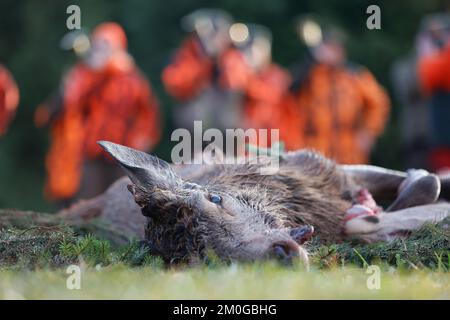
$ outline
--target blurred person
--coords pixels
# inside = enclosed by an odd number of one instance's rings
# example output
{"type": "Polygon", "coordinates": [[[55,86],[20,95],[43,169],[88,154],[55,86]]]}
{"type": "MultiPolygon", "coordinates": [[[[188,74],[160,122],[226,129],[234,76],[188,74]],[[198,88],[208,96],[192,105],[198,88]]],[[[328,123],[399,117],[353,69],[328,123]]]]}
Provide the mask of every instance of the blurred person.
{"type": "Polygon", "coordinates": [[[415,49],[406,56],[402,57],[394,62],[391,71],[391,76],[394,93],[399,104],[400,120],[401,147],[406,167],[411,168],[428,168],[428,154],[430,147],[430,139],[429,110],[426,98],[420,89],[416,65],[417,65],[417,55],[415,49]]]}
{"type": "Polygon", "coordinates": [[[19,91],[17,86],[12,75],[4,66],[0,64],[0,136],[6,133],[8,127],[14,116],[19,102],[19,91]]]}
{"type": "Polygon", "coordinates": [[[202,120],[203,129],[214,128],[222,130],[229,128],[236,128],[240,126],[242,98],[241,89],[246,80],[248,70],[241,53],[232,46],[229,34],[232,19],[226,12],[216,9],[200,9],[182,18],[182,26],[189,34],[174,54],[170,63],[163,71],[162,80],[168,93],[178,101],[179,105],[174,112],[174,118],[175,126],[179,128],[185,128],[192,131],[194,120],[202,120]]]}
{"type": "Polygon", "coordinates": [[[297,27],[301,38],[309,48],[311,55],[302,66],[299,73],[294,74],[294,82],[291,90],[292,94],[286,97],[285,102],[289,117],[289,136],[285,140],[287,149],[294,149],[302,147],[312,148],[337,161],[344,164],[368,163],[371,151],[377,138],[383,131],[389,114],[390,104],[389,99],[385,91],[366,68],[348,62],[344,42],[344,35],[335,27],[324,29],[313,19],[309,18],[300,20],[297,27]]]}
{"type": "MultiPolygon", "coordinates": [[[[34,123],[37,128],[51,127],[54,123],[63,109],[64,85],[64,80],[57,89],[42,103],[38,106],[34,114],[34,123]]],[[[87,33],[81,30],[72,30],[74,31],[67,32],[60,41],[60,49],[73,53],[78,60],[83,60],[90,49],[90,41],[87,33]]]]}
{"type": "Polygon", "coordinates": [[[432,147],[430,158],[430,165],[433,170],[438,171],[450,171],[450,60],[450,14],[434,14],[425,18],[423,24],[423,31],[420,36],[419,41],[419,53],[418,70],[421,88],[425,95],[429,97],[430,120],[432,147]]]}
{"type": "Polygon", "coordinates": [[[73,67],[65,76],[60,90],[49,102],[38,108],[35,118],[36,125],[43,125],[51,118],[51,146],[46,159],[47,178],[45,192],[52,200],[64,200],[94,196],[102,192],[122,174],[97,144],[98,139],[112,141],[147,151],[154,147],[159,141],[161,133],[158,103],[148,82],[138,69],[127,50],[127,38],[121,26],[115,23],[109,22],[98,25],[92,32],[89,50],[82,56],[82,60],[73,67]]]}
{"type": "MultiPolygon", "coordinates": [[[[291,81],[290,73],[272,61],[272,36],[270,30],[261,25],[236,23],[231,27],[230,32],[232,39],[236,46],[243,54],[246,63],[248,67],[247,79],[243,84],[242,90],[244,94],[244,110],[243,125],[246,128],[263,129],[276,129],[283,130],[283,124],[281,119],[283,111],[281,103],[284,96],[289,88],[291,81]]],[[[271,147],[271,136],[268,130],[268,136],[257,141],[250,141],[250,143],[263,147],[271,147]]]]}

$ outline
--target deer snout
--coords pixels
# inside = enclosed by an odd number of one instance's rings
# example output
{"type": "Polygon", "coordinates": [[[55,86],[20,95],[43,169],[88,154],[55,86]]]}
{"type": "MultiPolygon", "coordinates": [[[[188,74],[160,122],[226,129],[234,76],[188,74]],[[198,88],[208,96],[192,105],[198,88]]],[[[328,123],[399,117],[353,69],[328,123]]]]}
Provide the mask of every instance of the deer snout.
{"type": "Polygon", "coordinates": [[[314,230],[313,226],[307,226],[309,225],[305,226],[294,228],[290,230],[290,235],[294,241],[295,241],[299,244],[302,244],[311,238],[314,234],[314,230]]]}
{"type": "Polygon", "coordinates": [[[290,263],[295,258],[300,257],[300,249],[298,244],[294,241],[288,240],[284,240],[286,241],[281,241],[274,243],[271,249],[271,256],[283,262],[290,263]]]}
{"type": "Polygon", "coordinates": [[[314,231],[313,227],[307,226],[299,228],[294,228],[290,230],[285,230],[281,232],[275,232],[271,235],[270,240],[271,244],[267,250],[267,254],[269,258],[276,259],[282,263],[291,264],[295,259],[300,259],[303,263],[308,271],[309,269],[309,260],[308,255],[306,251],[300,244],[301,243],[300,238],[304,238],[310,236],[314,231]],[[295,234],[299,237],[294,237],[295,234]]]}

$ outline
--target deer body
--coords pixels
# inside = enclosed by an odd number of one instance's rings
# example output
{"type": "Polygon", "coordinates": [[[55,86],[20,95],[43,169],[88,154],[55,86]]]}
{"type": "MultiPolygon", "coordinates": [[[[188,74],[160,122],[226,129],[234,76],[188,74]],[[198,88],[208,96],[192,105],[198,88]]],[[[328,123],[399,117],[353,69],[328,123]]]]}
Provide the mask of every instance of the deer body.
{"type": "MultiPolygon", "coordinates": [[[[368,188],[377,196],[395,191],[408,175],[398,172],[382,172],[383,179],[379,178],[377,171],[367,176],[367,168],[363,170],[359,167],[341,166],[313,152],[301,151],[285,154],[280,161],[279,170],[270,175],[260,175],[264,160],[246,164],[227,165],[223,164],[172,166],[157,158],[129,148],[105,142],[101,145],[124,167],[130,178],[121,178],[102,195],[75,205],[59,214],[67,218],[75,217],[88,219],[98,217],[112,224],[125,233],[147,240],[153,252],[169,263],[182,262],[194,262],[204,258],[208,250],[213,250],[220,258],[232,260],[252,260],[274,257],[288,260],[298,256],[305,259],[306,254],[301,245],[311,235],[313,226],[316,233],[324,241],[341,241],[346,235],[346,213],[355,204],[355,197],[361,189],[368,188]]],[[[380,218],[383,214],[375,217],[363,216],[353,220],[349,230],[365,230],[361,238],[370,241],[383,240],[387,234],[381,235],[378,225],[384,225],[380,218]]],[[[420,205],[436,201],[440,186],[439,181],[434,175],[407,188],[407,192],[425,186],[431,190],[420,205]]],[[[398,219],[388,232],[389,236],[406,227],[397,221],[407,221],[411,211],[406,210],[410,204],[399,196],[400,201],[394,202],[400,215],[398,219]]],[[[450,207],[439,208],[445,212],[444,216],[450,214],[450,207]]],[[[409,220],[417,222],[417,216],[409,220]]]]}

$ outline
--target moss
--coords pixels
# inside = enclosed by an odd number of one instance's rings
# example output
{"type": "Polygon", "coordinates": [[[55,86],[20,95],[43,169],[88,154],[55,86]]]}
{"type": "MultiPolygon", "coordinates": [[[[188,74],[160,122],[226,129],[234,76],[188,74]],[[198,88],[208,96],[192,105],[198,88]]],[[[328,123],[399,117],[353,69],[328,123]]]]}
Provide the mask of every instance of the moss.
{"type": "Polygon", "coordinates": [[[5,267],[21,269],[24,268],[30,269],[50,267],[56,267],[68,264],[72,261],[60,254],[60,245],[62,242],[74,239],[73,231],[67,227],[52,226],[48,227],[44,226],[34,227],[30,227],[24,230],[11,228],[7,229],[2,229],[0,233],[0,269],[5,267]]]}
{"type": "Polygon", "coordinates": [[[426,225],[421,229],[411,233],[408,237],[399,238],[391,242],[387,243],[382,242],[370,244],[362,244],[355,241],[350,241],[339,244],[335,244],[327,246],[320,245],[319,239],[315,239],[311,245],[310,251],[312,255],[314,263],[321,267],[326,267],[339,264],[355,264],[361,266],[366,264],[381,263],[401,268],[413,269],[422,268],[436,269],[446,271],[450,270],[449,262],[450,258],[450,219],[448,218],[438,225],[426,225]]]}
{"type": "MultiPolygon", "coordinates": [[[[100,264],[107,264],[121,260],[112,254],[112,248],[116,249],[118,256],[121,247],[128,246],[133,248],[133,252],[138,250],[136,243],[131,243],[127,237],[97,221],[67,225],[67,223],[55,215],[28,211],[8,210],[0,210],[0,268],[34,269],[46,267],[58,267],[83,260],[93,265],[100,264]]],[[[137,258],[133,256],[126,260],[133,264],[137,258]]]]}
{"type": "MultiPolygon", "coordinates": [[[[11,211],[4,215],[0,211],[0,268],[24,268],[31,269],[47,267],[58,267],[71,263],[83,261],[89,265],[94,266],[98,264],[104,265],[124,264],[131,267],[142,266],[150,266],[157,269],[162,267],[163,263],[159,258],[150,256],[147,248],[141,246],[135,241],[130,242],[119,235],[109,232],[107,227],[94,224],[82,226],[66,226],[58,219],[51,215],[28,212],[17,212],[11,211]],[[118,241],[126,245],[117,246],[118,241]]],[[[363,244],[353,241],[329,245],[320,245],[320,239],[315,238],[307,245],[311,254],[312,265],[318,268],[326,268],[351,264],[363,267],[367,264],[381,264],[402,269],[420,269],[424,268],[446,272],[450,271],[450,218],[437,225],[427,225],[405,238],[400,238],[389,243],[363,244]]],[[[208,257],[206,265],[210,268],[223,265],[212,253],[208,257]]]]}

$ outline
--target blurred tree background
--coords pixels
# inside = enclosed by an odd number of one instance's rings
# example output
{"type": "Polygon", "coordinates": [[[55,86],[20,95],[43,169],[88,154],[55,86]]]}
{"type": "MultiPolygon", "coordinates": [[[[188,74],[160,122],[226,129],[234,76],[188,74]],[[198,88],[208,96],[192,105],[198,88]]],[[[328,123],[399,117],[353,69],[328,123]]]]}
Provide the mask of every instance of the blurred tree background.
{"type": "MultiPolygon", "coordinates": [[[[45,100],[58,86],[61,76],[74,62],[74,54],[59,49],[59,41],[66,32],[66,8],[73,3],[81,7],[81,20],[83,28],[88,31],[100,22],[112,20],[122,24],[129,38],[129,49],[139,66],[150,80],[159,98],[165,118],[165,137],[155,153],[164,159],[170,159],[170,133],[172,128],[170,117],[173,102],[165,93],[160,80],[160,72],[167,62],[173,49],[177,47],[184,36],[179,23],[182,16],[197,8],[206,7],[222,8],[230,12],[236,20],[264,24],[274,32],[274,60],[287,68],[303,56],[304,50],[294,31],[293,20],[299,14],[314,13],[331,22],[340,25],[348,34],[349,59],[368,67],[391,93],[390,69],[394,60],[408,53],[413,46],[415,34],[423,15],[448,8],[448,2],[440,0],[398,0],[394,1],[340,0],[221,0],[214,1],[198,0],[112,0],[81,1],[49,0],[1,0],[0,5],[0,61],[11,70],[20,88],[21,100],[17,115],[6,135],[0,138],[0,207],[8,207],[47,211],[55,209],[45,199],[42,191],[45,176],[44,159],[49,146],[48,131],[36,129],[33,124],[33,114],[37,105],[45,100]],[[367,30],[366,25],[366,8],[373,3],[381,7],[381,30],[367,30]]],[[[396,104],[393,100],[393,110],[387,130],[378,144],[373,156],[374,164],[402,169],[402,156],[399,144],[396,104]]]]}

